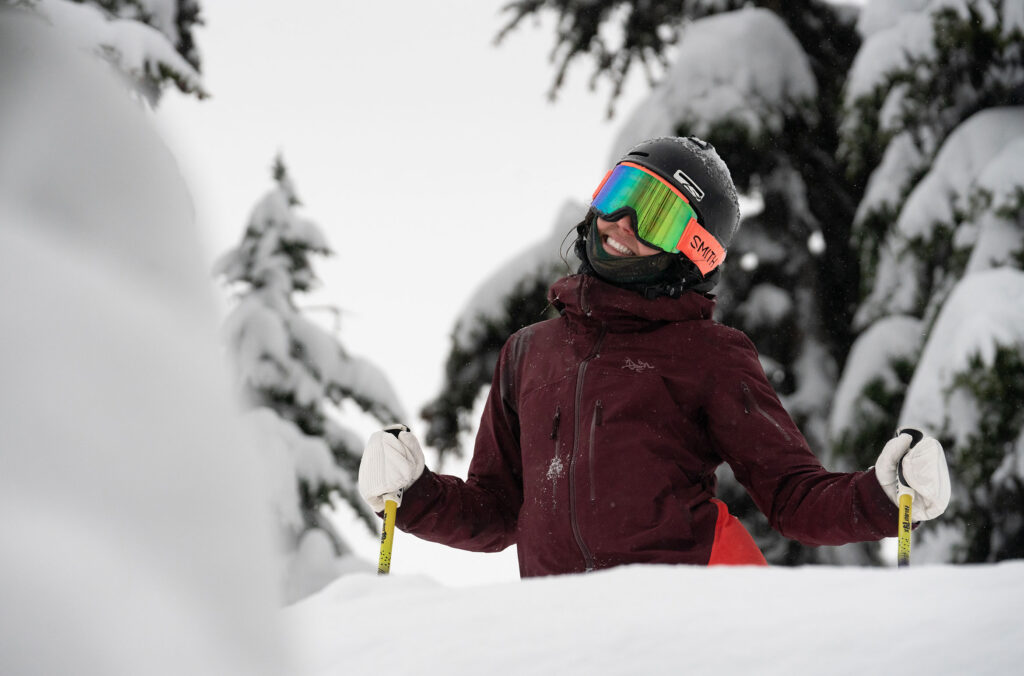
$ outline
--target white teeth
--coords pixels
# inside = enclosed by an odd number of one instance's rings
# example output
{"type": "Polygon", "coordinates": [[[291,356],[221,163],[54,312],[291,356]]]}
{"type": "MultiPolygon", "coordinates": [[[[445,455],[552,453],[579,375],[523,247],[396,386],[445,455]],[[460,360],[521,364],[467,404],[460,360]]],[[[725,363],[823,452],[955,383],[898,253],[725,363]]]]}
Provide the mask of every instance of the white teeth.
{"type": "Polygon", "coordinates": [[[605,243],[613,249],[621,254],[630,256],[635,255],[630,249],[621,243],[609,237],[605,237],[605,243]]]}

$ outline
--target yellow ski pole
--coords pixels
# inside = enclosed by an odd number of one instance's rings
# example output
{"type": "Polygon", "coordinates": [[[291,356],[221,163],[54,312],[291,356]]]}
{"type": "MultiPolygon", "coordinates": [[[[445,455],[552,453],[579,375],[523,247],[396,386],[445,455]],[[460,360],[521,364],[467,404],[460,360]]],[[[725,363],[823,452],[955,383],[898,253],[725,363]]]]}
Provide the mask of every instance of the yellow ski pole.
{"type": "Polygon", "coordinates": [[[396,516],[398,503],[393,499],[385,499],[385,505],[378,570],[378,575],[387,575],[390,570],[396,516]]]}
{"type": "Polygon", "coordinates": [[[897,562],[898,567],[906,567],[910,565],[911,542],[912,510],[913,494],[910,492],[904,492],[904,487],[901,482],[898,489],[899,503],[898,507],[899,513],[898,551],[897,562]]]}
{"type": "MultiPolygon", "coordinates": [[[[913,492],[907,483],[903,473],[902,458],[897,467],[897,487],[899,520],[897,562],[897,567],[906,567],[910,566],[913,492]]],[[[899,435],[905,433],[910,435],[912,440],[908,450],[914,446],[923,438],[923,434],[915,429],[904,429],[899,431],[899,435]]]]}
{"type": "MultiPolygon", "coordinates": [[[[391,560],[397,511],[401,503],[404,492],[404,488],[394,493],[384,495],[385,503],[383,524],[381,538],[381,545],[378,566],[378,575],[389,575],[391,560]]],[[[409,432],[409,428],[401,424],[396,424],[385,428],[384,432],[391,434],[398,440],[401,431],[409,432]]]]}

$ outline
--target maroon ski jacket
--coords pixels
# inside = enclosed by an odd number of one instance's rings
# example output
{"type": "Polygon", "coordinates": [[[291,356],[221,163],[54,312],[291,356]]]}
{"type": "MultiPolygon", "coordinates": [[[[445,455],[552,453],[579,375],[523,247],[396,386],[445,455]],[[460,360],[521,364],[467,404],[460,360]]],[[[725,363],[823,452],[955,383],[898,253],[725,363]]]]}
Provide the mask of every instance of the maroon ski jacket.
{"type": "Polygon", "coordinates": [[[835,545],[896,535],[897,511],[870,471],[853,473],[828,473],[817,460],[766,379],[754,346],[744,334],[711,320],[714,301],[696,293],[650,299],[582,274],[557,281],[548,294],[562,316],[518,330],[502,349],[478,433],[467,481],[427,471],[405,492],[396,525],[424,539],[475,551],[496,551],[517,543],[521,576],[531,576],[577,572],[637,562],[708,564],[722,522],[715,496],[715,468],[726,462],[777,531],[809,545],[835,545]]]}

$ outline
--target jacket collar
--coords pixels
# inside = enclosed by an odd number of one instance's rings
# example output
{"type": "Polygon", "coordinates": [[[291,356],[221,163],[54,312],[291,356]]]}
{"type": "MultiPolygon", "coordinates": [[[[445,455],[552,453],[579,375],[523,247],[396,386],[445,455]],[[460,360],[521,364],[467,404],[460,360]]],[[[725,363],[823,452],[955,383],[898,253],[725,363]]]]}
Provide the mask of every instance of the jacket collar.
{"type": "Polygon", "coordinates": [[[612,331],[638,330],[646,325],[690,320],[711,319],[715,304],[715,300],[695,292],[687,292],[678,298],[662,296],[654,299],[648,299],[636,292],[617,287],[589,274],[576,274],[561,279],[554,283],[548,293],[548,299],[558,310],[572,322],[603,323],[612,331]]]}

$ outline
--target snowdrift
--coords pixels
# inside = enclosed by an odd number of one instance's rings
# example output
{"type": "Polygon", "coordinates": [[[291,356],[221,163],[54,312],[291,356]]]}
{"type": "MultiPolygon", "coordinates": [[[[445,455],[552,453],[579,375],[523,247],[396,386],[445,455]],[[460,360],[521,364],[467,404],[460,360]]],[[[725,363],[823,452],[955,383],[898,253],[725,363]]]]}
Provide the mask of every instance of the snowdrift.
{"type": "Polygon", "coordinates": [[[692,674],[854,674],[858,673],[941,674],[1018,674],[1024,661],[1024,627],[1017,618],[1024,601],[1024,561],[992,565],[873,569],[817,567],[791,568],[702,568],[678,566],[633,566],[591,574],[456,589],[443,587],[423,577],[349,575],[283,612],[293,651],[291,673],[297,676],[336,674],[641,674],[653,670],[692,674]]]}

